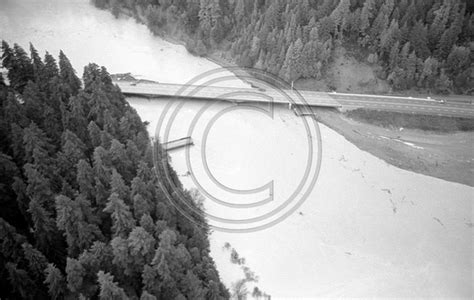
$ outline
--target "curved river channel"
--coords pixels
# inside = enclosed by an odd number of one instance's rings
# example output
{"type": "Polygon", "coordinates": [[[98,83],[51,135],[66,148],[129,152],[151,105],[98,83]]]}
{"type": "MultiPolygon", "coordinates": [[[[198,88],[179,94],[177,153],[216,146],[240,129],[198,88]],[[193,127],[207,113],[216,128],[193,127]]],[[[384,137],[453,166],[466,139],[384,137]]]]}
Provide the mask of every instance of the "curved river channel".
{"type": "MultiPolygon", "coordinates": [[[[210,224],[216,227],[210,235],[211,250],[222,279],[232,292],[232,284],[245,277],[243,267],[247,267],[258,276],[258,282],[246,284],[250,294],[255,285],[275,299],[290,297],[310,298],[323,297],[473,297],[473,188],[398,169],[356,147],[335,132],[320,123],[318,128],[311,118],[298,117],[286,107],[277,107],[270,113],[263,107],[239,107],[231,103],[187,100],[183,102],[169,130],[169,139],[192,135],[195,146],[171,152],[172,163],[185,187],[190,189],[200,185],[206,191],[204,203],[210,224]],[[252,223],[237,224],[231,220],[254,218],[271,213],[293,196],[294,200],[282,211],[266,220],[258,220],[252,223]],[[230,248],[235,248],[240,257],[245,257],[245,265],[231,264],[230,248]],[[259,207],[235,207],[264,200],[271,200],[259,207]],[[307,179],[316,174],[320,166],[319,175],[313,187],[307,179]],[[247,232],[249,228],[266,224],[264,230],[247,232]],[[238,233],[219,230],[220,226],[229,229],[238,233]],[[289,214],[279,223],[279,216],[289,214]],[[192,122],[202,110],[199,120],[192,122]]],[[[192,56],[182,46],[171,44],[151,34],[146,27],[127,17],[116,19],[108,12],[96,9],[85,0],[2,0],[0,12],[0,38],[27,48],[30,41],[42,53],[47,50],[57,57],[60,49],[64,51],[80,75],[85,64],[92,62],[106,66],[111,74],[130,72],[138,77],[171,83],[185,83],[202,73],[220,67],[205,59],[192,56]]],[[[150,134],[154,135],[160,117],[167,108],[178,109],[170,99],[150,100],[129,97],[129,102],[149,124],[150,134]]],[[[234,77],[222,85],[246,86],[234,77]]],[[[163,118],[169,123],[171,116],[163,118]]]]}

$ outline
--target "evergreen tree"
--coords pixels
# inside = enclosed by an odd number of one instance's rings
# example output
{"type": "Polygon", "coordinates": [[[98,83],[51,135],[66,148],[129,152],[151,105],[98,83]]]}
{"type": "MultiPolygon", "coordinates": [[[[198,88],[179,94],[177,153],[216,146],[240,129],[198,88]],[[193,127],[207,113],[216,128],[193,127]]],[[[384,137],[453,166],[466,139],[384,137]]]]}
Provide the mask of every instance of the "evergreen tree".
{"type": "Polygon", "coordinates": [[[436,54],[438,58],[445,59],[449,54],[453,46],[457,41],[462,29],[462,19],[457,18],[453,21],[451,25],[442,35],[439,41],[437,48],[436,54]]]}
{"type": "Polygon", "coordinates": [[[302,43],[299,38],[295,43],[291,45],[287,52],[286,58],[282,70],[283,74],[282,74],[285,79],[289,81],[293,81],[299,78],[303,73],[303,47],[302,43]]]}
{"type": "Polygon", "coordinates": [[[59,66],[60,70],[59,74],[62,82],[66,88],[67,98],[77,95],[81,86],[80,79],[76,75],[74,70],[69,60],[61,49],[59,56],[59,66]]]}
{"type": "Polygon", "coordinates": [[[156,300],[158,299],[154,296],[150,294],[146,291],[144,291],[141,296],[140,299],[141,300],[156,300]]]}
{"type": "Polygon", "coordinates": [[[44,64],[40,57],[38,52],[30,42],[30,53],[33,66],[33,70],[35,78],[35,82],[42,82],[42,76],[44,69],[44,64]]]}
{"type": "Polygon", "coordinates": [[[470,59],[471,51],[466,47],[459,46],[461,47],[454,46],[451,51],[447,58],[446,64],[448,72],[455,75],[462,72],[472,64],[472,62],[470,59]]]}
{"type": "Polygon", "coordinates": [[[442,35],[445,30],[447,23],[449,19],[449,14],[451,9],[451,5],[452,1],[444,0],[442,5],[439,9],[434,12],[434,19],[430,26],[429,31],[428,30],[429,35],[428,39],[430,48],[433,52],[436,48],[435,47],[439,41],[442,35]]]}
{"type": "Polygon", "coordinates": [[[366,1],[365,1],[361,12],[360,31],[363,35],[365,34],[370,27],[372,18],[373,18],[375,5],[374,0],[368,0],[366,1]]]}
{"type": "Polygon", "coordinates": [[[48,265],[45,270],[45,279],[44,283],[48,286],[48,290],[49,296],[53,299],[60,299],[63,294],[64,296],[65,290],[65,281],[64,277],[59,269],[53,264],[48,264],[48,265]]]}
{"type": "Polygon", "coordinates": [[[117,283],[113,281],[114,277],[114,276],[109,273],[104,273],[103,271],[99,271],[97,275],[99,284],[100,284],[100,299],[109,300],[111,299],[122,300],[128,299],[123,289],[119,287],[117,283]]]}
{"type": "Polygon", "coordinates": [[[236,17],[237,22],[239,23],[243,22],[244,18],[246,14],[245,5],[245,1],[243,0],[237,0],[236,3],[234,10],[234,13],[236,17]]]}
{"type": "Polygon", "coordinates": [[[342,34],[345,29],[346,31],[348,18],[350,11],[350,0],[340,0],[339,4],[338,5],[332,12],[330,16],[333,21],[334,21],[336,29],[337,32],[339,37],[342,38],[342,34]]]}
{"type": "Polygon", "coordinates": [[[424,60],[425,59],[430,55],[430,51],[428,47],[427,29],[426,28],[422,23],[423,22],[419,21],[417,22],[416,22],[413,28],[409,39],[411,44],[413,47],[416,53],[416,55],[424,60]]]}
{"type": "MultiPolygon", "coordinates": [[[[30,80],[34,80],[34,73],[33,66],[30,59],[25,51],[18,44],[14,44],[13,50],[14,56],[11,67],[7,67],[8,69],[8,75],[10,82],[14,89],[22,93],[26,85],[30,80]]],[[[5,43],[7,48],[8,50],[8,44],[5,43]]],[[[7,57],[7,61],[10,59],[7,57]]]]}
{"type": "Polygon", "coordinates": [[[380,38],[380,53],[383,60],[388,60],[389,64],[390,63],[392,58],[390,54],[392,50],[393,45],[398,41],[399,37],[399,31],[398,22],[395,20],[393,20],[388,29],[385,30],[382,34],[380,38]]]}
{"type": "Polygon", "coordinates": [[[110,213],[113,220],[113,228],[115,236],[126,236],[134,226],[135,221],[134,220],[128,206],[124,202],[124,201],[118,197],[120,196],[116,193],[112,193],[109,198],[106,206],[104,212],[110,213]]]}
{"type": "Polygon", "coordinates": [[[329,16],[320,20],[318,30],[318,34],[320,38],[323,42],[327,40],[332,37],[333,32],[334,34],[336,24],[335,23],[333,19],[329,16]]]}
{"type": "Polygon", "coordinates": [[[46,258],[41,252],[34,248],[28,243],[26,242],[22,244],[22,247],[24,256],[28,262],[28,266],[30,271],[30,275],[38,279],[42,279],[43,277],[43,272],[46,268],[48,263],[46,258]]]}
{"type": "MultiPolygon", "coordinates": [[[[5,40],[2,40],[2,57],[1,55],[2,63],[3,67],[7,68],[8,72],[13,71],[15,63],[15,56],[13,50],[5,40]]],[[[7,75],[11,81],[12,79],[11,74],[7,75]]]]}
{"type": "Polygon", "coordinates": [[[24,299],[34,299],[35,295],[34,292],[38,290],[35,286],[34,282],[29,276],[27,271],[18,267],[18,265],[10,262],[6,263],[6,270],[8,275],[8,279],[10,284],[13,288],[14,295],[16,295],[24,299]]]}
{"type": "Polygon", "coordinates": [[[76,259],[71,258],[67,257],[66,271],[67,275],[67,286],[70,291],[75,294],[79,293],[82,287],[83,279],[86,274],[86,271],[79,261],[76,259]]]}
{"type": "Polygon", "coordinates": [[[44,124],[43,113],[45,108],[45,104],[41,93],[38,85],[34,81],[29,81],[26,85],[23,92],[24,109],[26,110],[26,115],[36,124],[44,124]]]}
{"type": "Polygon", "coordinates": [[[57,214],[56,221],[58,229],[63,231],[67,241],[69,254],[72,256],[76,255],[83,249],[89,248],[93,242],[98,237],[100,237],[99,228],[92,222],[90,202],[86,200],[80,194],[74,201],[67,197],[62,195],[56,197],[56,208],[57,214]]]}
{"type": "Polygon", "coordinates": [[[111,182],[110,187],[111,185],[111,193],[115,193],[117,194],[119,198],[123,199],[126,203],[130,203],[129,198],[130,190],[128,186],[123,179],[121,175],[117,172],[115,168],[113,168],[112,171],[111,182]]]}
{"type": "Polygon", "coordinates": [[[101,131],[100,129],[94,121],[90,121],[88,128],[89,137],[94,148],[100,146],[101,144],[101,140],[100,135],[101,131]]]}
{"type": "Polygon", "coordinates": [[[86,148],[85,144],[72,132],[68,130],[65,130],[62,135],[62,154],[62,166],[61,166],[66,174],[70,173],[70,180],[74,180],[76,176],[77,171],[75,168],[79,161],[85,158],[85,154],[86,148]]]}
{"type": "Polygon", "coordinates": [[[381,35],[385,31],[389,25],[389,17],[392,12],[394,5],[393,0],[384,0],[383,4],[380,8],[378,13],[371,25],[370,34],[372,45],[376,46],[381,35]]]}
{"type": "Polygon", "coordinates": [[[418,85],[424,87],[426,87],[431,90],[433,87],[439,72],[439,63],[437,59],[432,57],[428,57],[424,62],[423,66],[423,70],[420,76],[419,82],[418,85]]]}
{"type": "Polygon", "coordinates": [[[183,282],[185,286],[184,290],[186,291],[186,299],[204,299],[207,293],[207,289],[203,287],[201,282],[195,274],[190,270],[188,270],[185,277],[183,282]]]}
{"type": "Polygon", "coordinates": [[[452,90],[452,84],[453,86],[452,80],[450,80],[445,71],[443,70],[445,69],[441,69],[440,75],[437,79],[435,83],[435,92],[443,94],[449,94],[452,90]]]}
{"type": "Polygon", "coordinates": [[[85,159],[81,159],[77,164],[76,169],[77,167],[77,175],[76,180],[79,187],[79,192],[83,194],[86,198],[90,199],[94,199],[94,175],[93,170],[89,163],[85,159]]]}

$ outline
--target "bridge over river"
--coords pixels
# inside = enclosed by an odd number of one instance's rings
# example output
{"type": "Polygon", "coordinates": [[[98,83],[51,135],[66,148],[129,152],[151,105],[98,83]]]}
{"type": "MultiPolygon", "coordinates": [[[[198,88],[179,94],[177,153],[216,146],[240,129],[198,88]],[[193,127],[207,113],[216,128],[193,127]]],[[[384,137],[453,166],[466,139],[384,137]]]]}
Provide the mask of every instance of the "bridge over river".
{"type": "Polygon", "coordinates": [[[345,109],[364,108],[376,110],[391,111],[457,117],[474,118],[474,105],[470,101],[462,103],[441,99],[421,98],[402,96],[374,95],[339,93],[334,93],[298,90],[300,97],[294,90],[284,90],[280,91],[251,88],[219,87],[215,86],[195,86],[175,84],[121,81],[114,81],[126,96],[139,96],[152,98],[167,97],[165,98],[208,99],[238,103],[267,103],[271,101],[276,104],[284,104],[292,106],[324,107],[329,108],[345,109]]]}
{"type": "Polygon", "coordinates": [[[130,96],[165,97],[191,98],[200,99],[208,99],[226,101],[236,103],[265,103],[272,102],[276,104],[282,104],[305,105],[304,100],[308,106],[329,107],[337,108],[342,106],[337,101],[326,93],[308,91],[300,92],[301,98],[295,91],[289,90],[284,90],[280,91],[274,90],[268,90],[253,88],[243,88],[210,86],[198,86],[160,83],[143,83],[125,82],[117,81],[116,83],[125,95],[130,96]]]}

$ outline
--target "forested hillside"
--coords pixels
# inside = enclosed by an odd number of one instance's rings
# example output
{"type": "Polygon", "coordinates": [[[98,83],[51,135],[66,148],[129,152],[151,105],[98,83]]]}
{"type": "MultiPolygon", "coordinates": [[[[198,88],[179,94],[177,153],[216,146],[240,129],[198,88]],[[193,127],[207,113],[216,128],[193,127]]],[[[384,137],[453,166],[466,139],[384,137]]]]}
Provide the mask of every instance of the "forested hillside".
{"type": "MultiPolygon", "coordinates": [[[[82,84],[64,53],[60,53],[58,63],[48,52],[42,60],[32,45],[30,56],[17,44],[12,47],[2,41],[2,65],[8,72],[9,85],[0,77],[0,277],[0,299],[221,299],[230,297],[221,283],[213,261],[209,254],[208,230],[194,224],[177,212],[160,188],[153,168],[152,147],[146,127],[132,107],[128,104],[118,88],[113,85],[105,68],[92,64],[85,67],[82,84]]],[[[197,206],[189,194],[184,190],[189,205],[197,206]]],[[[181,186],[174,175],[175,185],[181,186]]]]}
{"type": "Polygon", "coordinates": [[[146,23],[155,34],[180,34],[190,51],[202,55],[218,50],[227,52],[239,66],[256,67],[269,71],[289,81],[305,78],[322,79],[334,57],[334,50],[341,46],[355,51],[359,60],[380,66],[377,76],[381,79],[387,80],[394,90],[416,89],[436,93],[474,93],[474,43],[474,4],[468,4],[466,0],[269,0],[131,0],[124,1],[111,0],[91,0],[98,8],[110,8],[114,16],[125,12],[146,23]]]}

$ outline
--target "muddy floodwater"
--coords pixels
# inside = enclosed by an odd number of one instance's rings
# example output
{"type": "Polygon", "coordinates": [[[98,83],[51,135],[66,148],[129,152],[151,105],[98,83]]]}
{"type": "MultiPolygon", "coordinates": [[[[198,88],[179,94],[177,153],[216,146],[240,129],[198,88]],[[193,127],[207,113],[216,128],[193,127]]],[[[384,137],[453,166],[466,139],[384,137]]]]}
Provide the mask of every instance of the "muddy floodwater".
{"type": "MultiPolygon", "coordinates": [[[[212,254],[224,283],[231,289],[233,283],[244,277],[243,267],[230,262],[227,242],[245,259],[245,265],[258,276],[258,282],[248,283],[249,291],[256,285],[274,299],[288,297],[430,297],[472,297],[473,287],[473,207],[474,189],[467,186],[401,170],[357,148],[331,129],[319,124],[322,152],[316,147],[309,149],[305,120],[283,106],[275,107],[272,117],[262,118],[259,110],[232,109],[233,103],[186,100],[170,129],[170,139],[187,137],[193,119],[205,106],[209,105],[192,135],[194,145],[189,148],[191,163],[199,162],[205,153],[208,168],[220,183],[235,190],[251,190],[273,181],[272,206],[287,198],[305,176],[309,156],[316,158],[321,154],[319,177],[305,201],[287,218],[264,230],[248,233],[231,233],[213,230],[210,238],[212,254]],[[215,115],[227,108],[228,112],[214,120],[204,140],[203,133],[215,115]]],[[[115,19],[110,13],[96,9],[85,0],[20,1],[16,0],[2,0],[0,12],[0,38],[27,48],[30,41],[43,55],[46,50],[56,56],[62,48],[80,75],[85,64],[92,62],[106,66],[110,73],[130,72],[138,77],[172,83],[185,83],[192,78],[219,66],[207,60],[189,55],[182,46],[171,44],[149,33],[146,27],[128,18],[115,19]]],[[[170,99],[152,100],[129,98],[129,102],[149,124],[150,135],[154,136],[159,119],[170,99]]],[[[221,206],[207,198],[204,203],[207,213],[227,219],[252,217],[265,209],[248,211],[221,206]]],[[[203,164],[195,163],[193,173],[211,195],[238,204],[241,198],[206,180],[203,164]]],[[[185,149],[171,151],[172,164],[186,188],[196,187],[196,182],[190,175],[185,149]]],[[[231,85],[246,86],[235,79],[231,85]]],[[[269,190],[262,190],[259,195],[269,195],[269,190]]],[[[211,224],[221,224],[210,219],[211,224]]],[[[252,202],[251,196],[244,201],[252,202]]]]}

